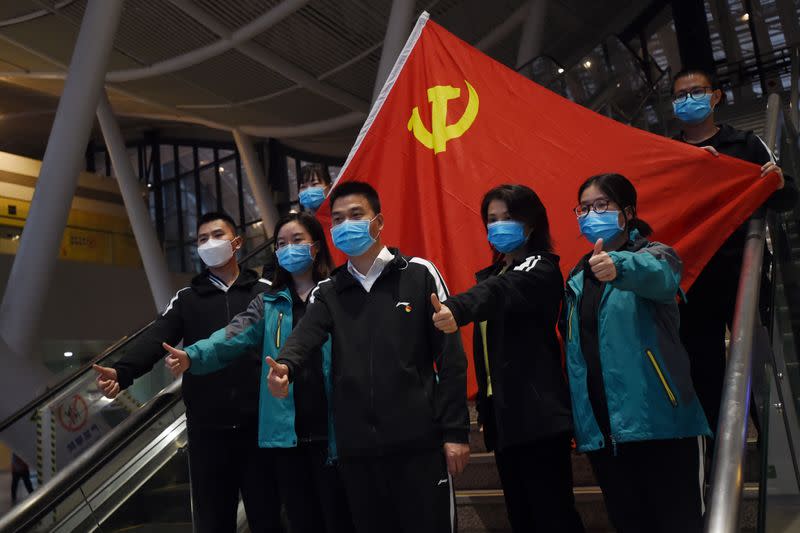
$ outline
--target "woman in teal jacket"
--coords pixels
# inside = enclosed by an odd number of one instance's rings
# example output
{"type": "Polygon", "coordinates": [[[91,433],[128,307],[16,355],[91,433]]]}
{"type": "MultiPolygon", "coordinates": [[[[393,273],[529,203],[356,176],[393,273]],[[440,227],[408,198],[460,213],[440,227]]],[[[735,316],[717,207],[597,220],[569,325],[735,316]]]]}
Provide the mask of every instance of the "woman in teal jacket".
{"type": "Polygon", "coordinates": [[[710,435],[708,424],[692,385],[688,356],[680,342],[677,299],[679,295],[682,263],[673,249],[663,244],[646,240],[652,229],[637,216],[636,190],[628,179],[618,174],[603,174],[591,177],[579,189],[576,212],[581,232],[595,248],[576,265],[567,280],[564,334],[577,449],[587,453],[603,493],[609,517],[619,533],[701,532],[703,527],[704,437],[710,435]]]}
{"type": "MultiPolygon", "coordinates": [[[[262,365],[259,417],[259,445],[263,448],[275,448],[279,485],[293,533],[343,533],[354,531],[344,492],[335,464],[336,450],[329,401],[331,364],[329,339],[317,355],[317,363],[305,366],[302,375],[295,376],[287,398],[277,399],[270,394],[266,386],[269,369],[267,364],[262,365]]],[[[275,227],[277,264],[270,290],[255,298],[245,311],[236,316],[227,327],[188,347],[183,351],[164,345],[170,353],[166,364],[177,376],[186,371],[196,374],[206,374],[219,370],[252,350],[260,350],[263,357],[276,358],[280,348],[305,312],[308,298],[317,283],[327,278],[331,267],[331,259],[322,226],[310,213],[292,213],[280,220],[275,227]]]]}

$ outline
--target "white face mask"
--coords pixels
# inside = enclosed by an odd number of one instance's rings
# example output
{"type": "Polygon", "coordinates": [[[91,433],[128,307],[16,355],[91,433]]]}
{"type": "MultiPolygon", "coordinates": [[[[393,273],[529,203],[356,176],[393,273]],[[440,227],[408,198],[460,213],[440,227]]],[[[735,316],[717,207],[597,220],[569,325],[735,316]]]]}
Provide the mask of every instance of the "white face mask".
{"type": "Polygon", "coordinates": [[[196,248],[202,261],[210,268],[220,267],[227,263],[232,258],[234,253],[232,245],[232,241],[212,238],[196,248]]]}

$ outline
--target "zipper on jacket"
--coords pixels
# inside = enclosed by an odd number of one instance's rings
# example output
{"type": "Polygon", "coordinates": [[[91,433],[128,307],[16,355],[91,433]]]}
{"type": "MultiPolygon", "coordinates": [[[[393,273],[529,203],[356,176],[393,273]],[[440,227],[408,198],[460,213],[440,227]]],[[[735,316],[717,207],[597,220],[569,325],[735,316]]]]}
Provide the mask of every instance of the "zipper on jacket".
{"type": "Polygon", "coordinates": [[[572,339],[572,319],[575,307],[575,303],[570,303],[569,306],[568,320],[567,324],[568,328],[568,340],[571,341],[572,339]]]}
{"type": "Polygon", "coordinates": [[[275,340],[275,344],[276,348],[280,348],[281,330],[282,323],[283,317],[283,312],[280,312],[278,316],[276,335],[275,340]]]}
{"type": "Polygon", "coordinates": [[[653,366],[656,372],[659,379],[660,380],[669,400],[673,407],[677,407],[677,399],[670,387],[652,351],[647,348],[645,351],[653,366]]]}

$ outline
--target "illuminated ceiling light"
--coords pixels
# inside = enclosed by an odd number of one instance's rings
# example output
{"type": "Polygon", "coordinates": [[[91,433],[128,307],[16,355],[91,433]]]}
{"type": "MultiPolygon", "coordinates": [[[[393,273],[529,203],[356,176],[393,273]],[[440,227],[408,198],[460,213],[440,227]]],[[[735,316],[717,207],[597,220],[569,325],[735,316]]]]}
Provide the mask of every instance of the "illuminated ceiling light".
{"type": "Polygon", "coordinates": [[[557,69],[557,73],[559,74],[563,74],[565,72],[564,68],[560,67],[557,69]]]}
{"type": "Polygon", "coordinates": [[[74,355],[73,352],[69,351],[65,351],[63,355],[68,358],[73,356],[74,355]]]}
{"type": "Polygon", "coordinates": [[[583,64],[584,68],[588,69],[591,67],[592,63],[590,60],[585,60],[583,64]]]}
{"type": "Polygon", "coordinates": [[[741,21],[744,22],[748,22],[750,18],[750,17],[749,13],[745,12],[740,18],[741,21]]]}
{"type": "Polygon", "coordinates": [[[224,168],[223,166],[219,166],[219,172],[224,172],[224,168]]]}

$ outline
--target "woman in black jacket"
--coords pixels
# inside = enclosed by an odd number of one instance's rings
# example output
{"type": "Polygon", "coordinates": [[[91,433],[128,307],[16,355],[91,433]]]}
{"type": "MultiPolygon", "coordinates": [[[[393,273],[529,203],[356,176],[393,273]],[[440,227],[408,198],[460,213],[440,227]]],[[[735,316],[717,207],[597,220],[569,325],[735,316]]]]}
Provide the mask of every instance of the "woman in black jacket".
{"type": "Polygon", "coordinates": [[[476,274],[478,284],[464,293],[449,297],[434,315],[434,323],[442,331],[450,333],[471,322],[475,322],[474,359],[479,388],[477,406],[487,448],[494,451],[504,491],[508,515],[514,532],[583,532],[583,527],[576,509],[572,490],[571,441],[572,424],[568,389],[562,367],[560,345],[555,333],[563,295],[563,278],[559,268],[559,258],[552,253],[546,209],[534,191],[524,185],[502,185],[489,191],[482,201],[481,214],[497,259],[494,264],[476,274]]]}

